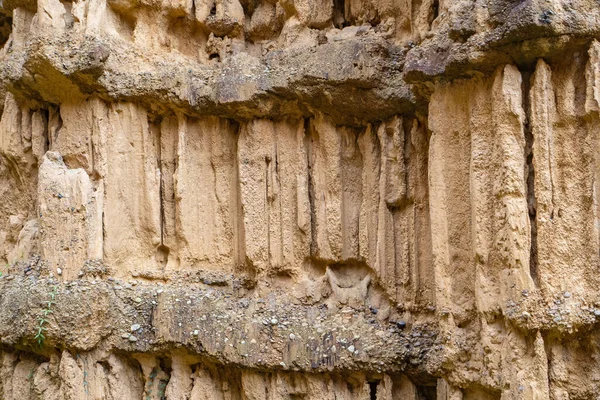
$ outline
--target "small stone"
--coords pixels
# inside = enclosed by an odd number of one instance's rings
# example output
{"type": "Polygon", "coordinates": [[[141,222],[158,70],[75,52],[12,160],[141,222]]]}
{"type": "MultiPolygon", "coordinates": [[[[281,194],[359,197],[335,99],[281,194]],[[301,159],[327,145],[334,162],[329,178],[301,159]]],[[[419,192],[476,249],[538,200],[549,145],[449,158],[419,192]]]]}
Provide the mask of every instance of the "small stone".
{"type": "Polygon", "coordinates": [[[289,338],[291,340],[295,340],[296,338],[296,336],[292,333],[290,333],[289,338]]]}
{"type": "Polygon", "coordinates": [[[131,342],[137,342],[138,338],[133,335],[129,335],[128,340],[131,342]]]}
{"type": "Polygon", "coordinates": [[[278,324],[278,320],[276,318],[272,318],[274,319],[271,319],[270,323],[272,324],[270,325],[276,325],[278,324]]]}
{"type": "Polygon", "coordinates": [[[129,338],[129,334],[127,333],[125,333],[121,335],[122,338],[127,339],[129,338]]]}
{"type": "Polygon", "coordinates": [[[569,298],[571,297],[571,293],[567,291],[566,292],[565,291],[563,295],[565,298],[569,298]]]}
{"type": "Polygon", "coordinates": [[[141,303],[142,301],[142,299],[138,297],[137,297],[133,300],[137,303],[141,303]]]}
{"type": "Polygon", "coordinates": [[[142,327],[138,324],[133,324],[131,327],[131,331],[133,332],[137,331],[142,327]]]}
{"type": "Polygon", "coordinates": [[[396,324],[399,329],[404,329],[406,326],[406,322],[402,320],[398,321],[397,320],[396,324]]]}
{"type": "Polygon", "coordinates": [[[594,309],[594,314],[596,317],[600,317],[600,310],[596,309],[595,311],[594,309]]]}
{"type": "Polygon", "coordinates": [[[62,275],[62,270],[61,268],[57,268],[56,270],[58,275],[60,275],[58,276],[62,275]]]}
{"type": "Polygon", "coordinates": [[[523,317],[528,319],[531,316],[529,312],[525,311],[523,311],[522,314],[523,317]]]}
{"type": "Polygon", "coordinates": [[[352,345],[350,345],[347,349],[350,353],[354,353],[355,349],[356,348],[352,345]]]}
{"type": "Polygon", "coordinates": [[[194,330],[193,333],[194,336],[198,336],[199,334],[199,330],[194,330]]]}

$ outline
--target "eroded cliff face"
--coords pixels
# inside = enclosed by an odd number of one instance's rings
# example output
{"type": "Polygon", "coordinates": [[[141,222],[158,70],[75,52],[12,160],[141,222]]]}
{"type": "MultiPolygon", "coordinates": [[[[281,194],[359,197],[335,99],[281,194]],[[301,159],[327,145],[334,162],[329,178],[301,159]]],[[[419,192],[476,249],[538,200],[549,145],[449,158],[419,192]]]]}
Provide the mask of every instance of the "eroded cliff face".
{"type": "Polygon", "coordinates": [[[0,4],[0,195],[0,343],[0,399],[374,399],[378,400],[595,399],[600,391],[598,319],[600,315],[600,186],[600,7],[594,2],[527,1],[185,0],[177,1],[89,0],[9,0],[0,4]]]}

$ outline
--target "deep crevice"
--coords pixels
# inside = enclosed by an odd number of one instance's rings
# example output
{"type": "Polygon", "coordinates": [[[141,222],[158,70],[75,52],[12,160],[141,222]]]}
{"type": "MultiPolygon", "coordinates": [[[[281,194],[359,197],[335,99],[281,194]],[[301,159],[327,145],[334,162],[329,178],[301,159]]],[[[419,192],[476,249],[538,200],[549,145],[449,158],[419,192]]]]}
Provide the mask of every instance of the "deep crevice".
{"type": "Polygon", "coordinates": [[[417,396],[418,400],[436,400],[437,398],[437,393],[436,386],[424,386],[418,385],[416,386],[417,392],[417,396]]]}
{"type": "Polygon", "coordinates": [[[52,145],[56,140],[63,126],[63,122],[62,117],[60,113],[60,107],[56,106],[51,106],[48,111],[47,126],[47,131],[48,133],[47,137],[47,141],[48,145],[47,150],[50,150],[52,145]]]}
{"type": "Polygon", "coordinates": [[[50,149],[50,143],[49,122],[49,110],[47,109],[40,109],[41,114],[43,118],[44,127],[43,131],[44,139],[44,153],[50,149]]]}
{"type": "Polygon", "coordinates": [[[380,381],[370,381],[368,382],[369,388],[369,392],[370,400],[377,400],[377,389],[379,385],[380,381]]]}
{"type": "Polygon", "coordinates": [[[339,30],[348,25],[345,16],[345,0],[334,0],[333,25],[339,30]]]}
{"type": "Polygon", "coordinates": [[[434,0],[431,6],[431,17],[430,24],[438,17],[439,13],[439,0],[434,0]]]}
{"type": "Polygon", "coordinates": [[[4,14],[0,13],[0,47],[4,46],[7,43],[12,32],[12,17],[4,14]]]}
{"type": "Polygon", "coordinates": [[[310,123],[310,119],[306,118],[304,121],[305,145],[307,159],[308,181],[308,193],[310,213],[311,236],[310,247],[310,257],[315,258],[317,241],[316,232],[316,223],[315,219],[316,213],[316,208],[314,196],[315,196],[315,190],[312,176],[313,172],[312,157],[313,159],[312,148],[312,142],[313,138],[311,125],[310,123]]]}
{"type": "MultiPolygon", "coordinates": [[[[169,358],[165,358],[159,357],[158,360],[159,364],[158,368],[168,376],[164,378],[159,378],[157,384],[157,393],[158,397],[162,400],[166,400],[166,388],[170,380],[172,372],[171,364],[171,360],[169,358]]],[[[155,367],[153,373],[157,368],[155,367]]]]}
{"type": "Polygon", "coordinates": [[[522,71],[522,97],[523,107],[525,114],[523,125],[525,140],[524,156],[526,163],[524,172],[526,181],[526,198],[529,218],[530,220],[530,230],[531,240],[530,249],[529,272],[532,279],[537,286],[539,282],[538,264],[537,241],[537,221],[536,217],[537,211],[537,205],[535,195],[535,170],[533,162],[533,146],[534,140],[530,118],[531,114],[531,106],[529,96],[531,83],[530,81],[532,73],[529,71],[522,71]]]}

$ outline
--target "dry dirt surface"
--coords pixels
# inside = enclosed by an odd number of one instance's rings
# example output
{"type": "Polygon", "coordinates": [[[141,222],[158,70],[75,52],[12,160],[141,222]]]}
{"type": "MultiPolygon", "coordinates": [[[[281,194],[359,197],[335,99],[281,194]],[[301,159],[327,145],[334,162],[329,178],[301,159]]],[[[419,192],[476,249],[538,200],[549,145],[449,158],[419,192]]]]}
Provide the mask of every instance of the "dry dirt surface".
{"type": "Polygon", "coordinates": [[[571,400],[600,399],[600,44],[600,2],[590,0],[2,0],[0,8],[0,400],[571,400]]]}

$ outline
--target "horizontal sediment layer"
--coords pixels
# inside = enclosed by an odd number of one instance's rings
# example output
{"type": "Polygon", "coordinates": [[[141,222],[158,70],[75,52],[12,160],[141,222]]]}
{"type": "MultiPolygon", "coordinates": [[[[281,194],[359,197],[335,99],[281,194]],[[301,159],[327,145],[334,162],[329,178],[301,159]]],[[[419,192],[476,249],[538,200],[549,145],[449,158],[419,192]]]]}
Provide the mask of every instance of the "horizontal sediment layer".
{"type": "Polygon", "coordinates": [[[31,350],[43,356],[54,348],[86,353],[98,347],[110,352],[159,354],[178,348],[214,363],[254,369],[306,372],[347,371],[359,370],[368,373],[396,373],[410,370],[414,376],[427,376],[424,366],[430,353],[435,351],[437,327],[429,323],[408,324],[402,320],[382,319],[374,308],[344,306],[340,308],[304,302],[280,289],[274,291],[264,298],[255,296],[239,282],[227,281],[210,285],[202,282],[210,279],[199,274],[183,277],[164,284],[134,280],[122,281],[110,278],[92,277],[61,283],[52,278],[38,277],[39,267],[25,267],[26,274],[6,274],[0,279],[1,307],[8,311],[0,316],[2,345],[31,350]],[[45,340],[36,340],[39,325],[44,327],[45,340]],[[52,310],[45,316],[44,309],[52,310]]]}
{"type": "MultiPolygon", "coordinates": [[[[425,113],[431,82],[464,78],[490,73],[503,64],[530,66],[539,58],[561,60],[561,55],[585,48],[600,31],[597,8],[581,1],[563,13],[554,5],[545,5],[536,0],[492,6],[475,5],[475,14],[467,12],[467,3],[453,7],[439,15],[429,32],[418,42],[392,40],[370,25],[348,26],[341,30],[312,30],[299,34],[289,47],[277,42],[269,42],[250,47],[240,42],[217,39],[214,45],[202,39],[192,53],[176,48],[163,53],[146,42],[152,38],[135,38],[135,32],[149,22],[136,15],[130,34],[124,34],[109,8],[93,16],[99,20],[81,21],[70,28],[62,24],[34,22],[35,29],[30,28],[32,14],[13,3],[7,13],[17,12],[14,23],[21,32],[15,32],[0,55],[0,79],[2,86],[29,101],[58,104],[85,98],[91,94],[110,100],[138,102],[159,114],[180,111],[192,116],[215,115],[233,119],[299,117],[313,116],[315,111],[324,112],[339,124],[358,124],[385,119],[397,114],[425,113]],[[477,24],[478,13],[490,14],[489,28],[477,24]],[[100,20],[108,25],[102,29],[96,26],[100,20]]],[[[183,30],[170,40],[177,41],[179,35],[194,32],[194,25],[184,19],[175,19],[183,30]]],[[[36,6],[43,10],[45,3],[36,6]]]]}

